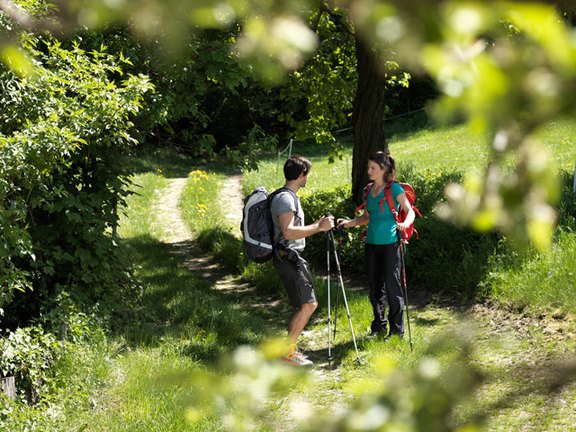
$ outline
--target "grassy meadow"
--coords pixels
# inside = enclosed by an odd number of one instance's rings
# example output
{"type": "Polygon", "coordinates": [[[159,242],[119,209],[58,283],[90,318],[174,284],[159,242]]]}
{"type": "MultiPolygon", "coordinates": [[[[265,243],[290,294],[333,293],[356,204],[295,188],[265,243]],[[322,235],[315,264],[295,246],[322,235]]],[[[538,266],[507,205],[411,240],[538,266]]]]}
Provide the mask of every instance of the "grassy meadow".
{"type": "MultiPolygon", "coordinates": [[[[548,254],[519,254],[512,249],[497,253],[486,264],[486,278],[480,282],[494,315],[489,321],[502,320],[506,327],[520,328],[529,335],[528,340],[502,334],[493,339],[490,332],[505,333],[503,329],[474,328],[474,361],[486,368],[487,381],[468,404],[463,404],[455,417],[478,416],[478,407],[486,411],[487,430],[562,430],[576,426],[573,415],[567,415],[564,406],[574,406],[575,397],[571,386],[553,398],[558,414],[550,416],[552,412],[543,406],[547,398],[546,379],[540,372],[546,362],[543,358],[569,357],[574,348],[573,336],[576,307],[574,259],[576,236],[573,226],[564,228],[557,233],[552,252],[548,254]],[[539,385],[528,385],[526,380],[538,381],[539,385]],[[566,328],[558,330],[559,322],[564,322],[566,328]],[[519,310],[522,318],[512,319],[519,310]],[[553,336],[560,331],[559,340],[553,336]]],[[[490,153],[484,138],[474,135],[462,125],[440,129],[424,129],[394,134],[390,142],[390,150],[399,163],[400,178],[404,166],[419,170],[454,169],[464,171],[482,169],[490,153]]],[[[404,341],[394,341],[389,346],[362,339],[371,321],[370,306],[360,282],[352,280],[348,296],[361,356],[367,360],[372,373],[377,374],[377,366],[383,357],[406,371],[416,369],[422,360],[422,351],[411,352],[404,341]]],[[[349,184],[352,151],[347,147],[344,158],[333,163],[327,161],[328,148],[319,148],[303,143],[295,143],[291,154],[301,154],[312,160],[313,166],[309,182],[300,195],[304,197],[349,184]]],[[[468,314],[462,315],[438,297],[432,300],[438,307],[431,305],[419,308],[416,301],[412,325],[412,338],[416,347],[427,346],[436,336],[440,336],[468,314]]],[[[576,125],[569,121],[559,121],[538,132],[542,147],[548,151],[551,159],[551,171],[573,172],[576,165],[576,147],[571,137],[576,136],[576,125]]],[[[356,352],[351,344],[347,318],[341,306],[338,317],[339,335],[335,341],[339,370],[344,383],[368,387],[381,385],[367,378],[371,374],[353,367],[356,352]]],[[[272,191],[283,184],[282,163],[287,154],[263,161],[258,171],[245,173],[243,179],[243,190],[246,195],[256,186],[263,185],[272,191]]],[[[326,356],[326,335],[323,336],[323,347],[318,347],[328,323],[319,317],[311,326],[307,349],[319,357],[326,356]]],[[[319,405],[333,402],[342,395],[329,391],[334,382],[323,382],[328,388],[315,389],[314,398],[319,405]]],[[[326,316],[326,282],[320,271],[316,283],[319,294],[319,308],[315,316],[326,316]]]]}
{"type": "MultiPolygon", "coordinates": [[[[495,253],[486,265],[486,279],[482,281],[480,291],[502,304],[513,308],[537,311],[543,308],[551,310],[562,309],[564,313],[573,314],[576,309],[576,296],[573,291],[576,280],[574,265],[575,226],[567,226],[558,232],[551,254],[540,255],[535,253],[519,254],[512,250],[503,252],[504,256],[495,253]]],[[[429,128],[418,128],[412,132],[404,130],[402,124],[393,124],[389,149],[399,165],[399,178],[407,182],[411,179],[403,177],[403,172],[446,170],[456,170],[464,173],[470,170],[481,170],[489,157],[489,145],[484,137],[476,135],[462,125],[435,129],[429,128]]],[[[303,143],[294,143],[292,154],[302,154],[312,160],[313,168],[306,188],[299,193],[304,197],[349,184],[351,165],[351,138],[345,135],[342,139],[345,150],[343,159],[330,163],[327,156],[330,149],[303,143]]],[[[572,173],[576,171],[576,125],[572,120],[556,121],[537,133],[541,147],[547,151],[550,159],[551,175],[561,171],[572,173]]],[[[243,177],[243,190],[246,195],[256,186],[263,185],[270,191],[283,185],[282,162],[287,154],[262,161],[259,170],[245,173],[243,177]]]]}
{"type": "MultiPolygon", "coordinates": [[[[419,287],[409,291],[412,349],[407,339],[387,342],[364,339],[372,315],[362,276],[345,277],[346,293],[361,363],[357,363],[348,320],[341,295],[336,319],[337,333],[331,341],[332,362],[327,361],[327,281],[322,267],[314,271],[319,306],[304,333],[301,347],[316,364],[311,371],[294,370],[277,361],[290,310],[272,266],[241,263],[238,227],[225,223],[217,196],[230,172],[218,166],[198,166],[166,149],[146,154],[140,159],[131,197],[123,214],[120,233],[134,265],[133,277],[138,284],[120,318],[112,315],[101,326],[101,336],[68,353],[55,372],[65,387],[38,406],[7,404],[0,414],[0,424],[5,430],[54,431],[278,431],[367,430],[563,431],[575,429],[576,386],[574,382],[575,325],[572,318],[576,305],[573,296],[575,239],[574,230],[559,232],[552,255],[493,258],[484,285],[491,298],[484,305],[463,305],[419,287]],[[179,204],[182,217],[195,239],[168,244],[164,239],[169,228],[157,209],[174,180],[187,178],[179,204]]],[[[473,141],[465,129],[459,126],[438,130],[425,129],[394,134],[390,148],[401,164],[430,169],[447,167],[477,169],[488,155],[480,139],[472,148],[457,143],[473,141]]],[[[314,165],[304,196],[346,185],[351,164],[350,148],[343,159],[329,164],[326,149],[296,142],[292,151],[309,157],[314,165]]],[[[542,131],[555,159],[563,169],[573,170],[575,147],[565,137],[576,136],[569,122],[542,131]]],[[[258,172],[243,173],[243,192],[263,184],[270,190],[282,185],[283,156],[262,161],[258,172]]],[[[339,286],[331,279],[332,297],[339,286]]]]}
{"type": "MultiPolygon", "coordinates": [[[[391,124],[392,136],[389,142],[390,151],[399,165],[400,176],[404,166],[409,165],[417,169],[429,169],[451,168],[464,171],[481,169],[489,157],[489,142],[487,137],[476,134],[463,125],[440,128],[423,128],[418,130],[407,132],[398,124],[391,124]]],[[[309,158],[314,163],[311,180],[302,195],[350,183],[352,164],[351,136],[337,136],[344,147],[344,158],[331,164],[326,157],[330,150],[329,146],[319,146],[312,144],[295,142],[292,147],[292,154],[300,154],[309,158]]],[[[558,120],[537,133],[541,147],[548,152],[553,170],[565,170],[573,173],[576,169],[576,125],[572,120],[558,120]]],[[[244,173],[244,192],[249,193],[256,185],[263,185],[270,189],[281,186],[283,182],[282,163],[289,153],[286,147],[281,155],[262,161],[258,171],[244,173]]]]}

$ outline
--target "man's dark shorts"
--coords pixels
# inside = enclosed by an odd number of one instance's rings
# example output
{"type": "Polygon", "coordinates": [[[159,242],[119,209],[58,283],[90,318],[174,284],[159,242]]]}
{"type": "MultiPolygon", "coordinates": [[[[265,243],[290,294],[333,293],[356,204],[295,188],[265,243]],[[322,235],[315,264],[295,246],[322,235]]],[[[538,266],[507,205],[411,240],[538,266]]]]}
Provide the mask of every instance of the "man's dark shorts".
{"type": "Polygon", "coordinates": [[[300,308],[302,304],[317,303],[311,275],[308,269],[308,264],[303,258],[299,257],[296,263],[285,258],[281,259],[274,257],[273,263],[287,293],[292,306],[296,309],[300,308]]]}

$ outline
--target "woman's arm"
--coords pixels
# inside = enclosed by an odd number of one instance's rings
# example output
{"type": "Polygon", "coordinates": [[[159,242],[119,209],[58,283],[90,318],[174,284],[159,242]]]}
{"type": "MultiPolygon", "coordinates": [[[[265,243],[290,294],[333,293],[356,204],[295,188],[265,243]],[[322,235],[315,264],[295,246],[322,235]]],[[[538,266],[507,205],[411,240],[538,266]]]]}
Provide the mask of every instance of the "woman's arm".
{"type": "Polygon", "coordinates": [[[366,210],[362,215],[357,218],[350,220],[343,218],[339,218],[337,221],[338,226],[341,227],[345,228],[357,226],[361,226],[367,224],[369,221],[369,214],[366,210]]]}
{"type": "Polygon", "coordinates": [[[415,213],[405,193],[400,193],[396,198],[399,203],[404,210],[407,214],[405,221],[397,224],[397,228],[399,231],[403,231],[414,222],[415,217],[415,213]]]}

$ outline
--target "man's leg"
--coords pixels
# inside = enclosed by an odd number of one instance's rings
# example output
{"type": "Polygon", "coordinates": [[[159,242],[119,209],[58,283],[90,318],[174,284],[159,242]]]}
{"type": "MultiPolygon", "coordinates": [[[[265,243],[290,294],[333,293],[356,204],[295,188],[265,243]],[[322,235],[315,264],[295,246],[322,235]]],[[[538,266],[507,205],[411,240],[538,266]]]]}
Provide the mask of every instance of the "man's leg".
{"type": "Polygon", "coordinates": [[[293,315],[289,323],[288,330],[288,336],[290,341],[291,347],[295,347],[297,343],[298,338],[302,332],[304,328],[308,322],[311,316],[316,309],[318,305],[316,302],[303,304],[293,315]]]}
{"type": "Polygon", "coordinates": [[[298,263],[286,260],[274,260],[274,265],[282,281],[295,312],[290,318],[288,325],[288,341],[289,345],[286,359],[288,363],[298,365],[312,365],[312,362],[299,355],[295,356],[297,352],[297,343],[298,339],[313,313],[317,307],[317,303],[312,282],[312,278],[307,268],[307,262],[298,256],[298,263]]]}

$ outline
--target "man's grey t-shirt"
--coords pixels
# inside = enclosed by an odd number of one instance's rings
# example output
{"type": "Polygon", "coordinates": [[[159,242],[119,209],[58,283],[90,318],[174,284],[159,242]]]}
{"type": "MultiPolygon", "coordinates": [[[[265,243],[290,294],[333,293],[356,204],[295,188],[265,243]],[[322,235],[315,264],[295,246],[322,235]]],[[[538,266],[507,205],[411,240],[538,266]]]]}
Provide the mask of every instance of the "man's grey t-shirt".
{"type": "Polygon", "coordinates": [[[284,213],[291,212],[295,213],[294,226],[304,226],[304,213],[301,207],[299,199],[294,193],[287,191],[281,191],[272,198],[270,208],[274,225],[274,238],[276,243],[280,242],[286,246],[299,252],[303,252],[305,245],[305,238],[294,240],[285,240],[280,229],[279,224],[278,216],[284,213]]]}

